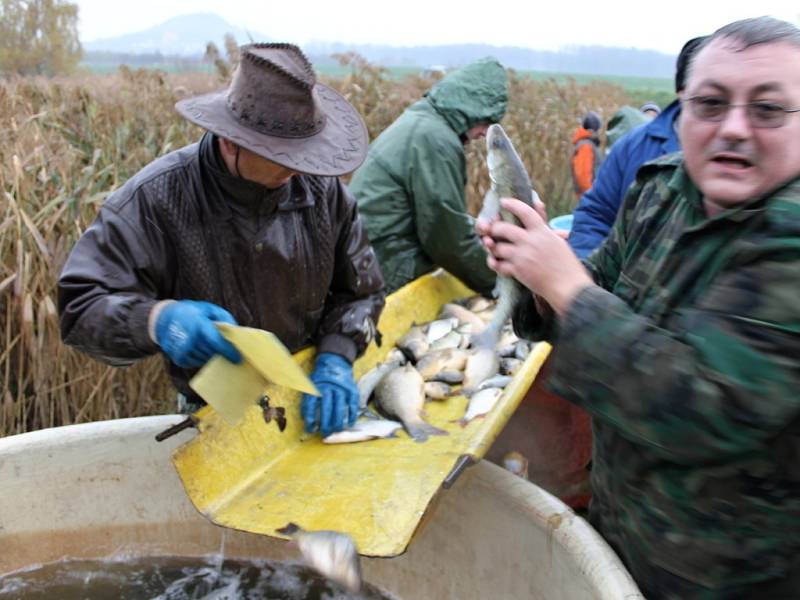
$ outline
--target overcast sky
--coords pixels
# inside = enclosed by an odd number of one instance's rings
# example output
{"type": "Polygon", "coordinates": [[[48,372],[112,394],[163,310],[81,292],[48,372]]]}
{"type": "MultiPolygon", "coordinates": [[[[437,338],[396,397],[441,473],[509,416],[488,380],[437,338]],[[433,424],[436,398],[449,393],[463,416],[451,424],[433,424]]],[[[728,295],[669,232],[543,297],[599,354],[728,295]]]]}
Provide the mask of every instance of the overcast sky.
{"type": "Polygon", "coordinates": [[[454,43],[481,43],[556,50],[563,46],[596,44],[608,46],[645,48],[676,54],[686,39],[708,33],[730,21],[767,14],[800,25],[800,0],[673,0],[660,2],[621,0],[588,1],[584,0],[395,0],[280,0],[276,1],[216,0],[74,0],[80,6],[80,32],[82,41],[90,41],[143,30],[178,15],[200,12],[214,12],[232,24],[270,36],[273,40],[291,42],[301,45],[310,41],[338,41],[348,43],[377,43],[393,45],[434,45],[454,43]]]}

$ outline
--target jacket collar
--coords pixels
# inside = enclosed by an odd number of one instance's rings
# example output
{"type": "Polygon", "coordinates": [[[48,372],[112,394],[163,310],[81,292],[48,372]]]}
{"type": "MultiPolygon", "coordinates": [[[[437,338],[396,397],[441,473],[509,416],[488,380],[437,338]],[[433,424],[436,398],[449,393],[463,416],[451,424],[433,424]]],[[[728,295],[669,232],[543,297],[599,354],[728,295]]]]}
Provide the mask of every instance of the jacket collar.
{"type": "Polygon", "coordinates": [[[287,184],[275,189],[269,189],[258,183],[241,178],[230,173],[219,152],[217,138],[214,134],[206,131],[199,144],[199,159],[201,165],[213,178],[222,196],[226,201],[235,203],[243,208],[268,214],[276,210],[282,211],[295,210],[313,206],[315,201],[304,175],[294,175],[287,184]]]}
{"type": "Polygon", "coordinates": [[[671,137],[673,129],[681,108],[680,102],[677,98],[669,105],[654,119],[649,123],[645,125],[648,134],[654,137],[666,140],[671,137]]]}

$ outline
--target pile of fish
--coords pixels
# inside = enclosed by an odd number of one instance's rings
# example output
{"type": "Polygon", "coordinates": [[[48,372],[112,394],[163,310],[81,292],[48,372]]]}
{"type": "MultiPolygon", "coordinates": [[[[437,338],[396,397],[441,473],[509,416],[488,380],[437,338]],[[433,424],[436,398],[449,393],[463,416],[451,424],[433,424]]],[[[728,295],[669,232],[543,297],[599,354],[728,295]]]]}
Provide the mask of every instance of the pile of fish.
{"type": "MultiPolygon", "coordinates": [[[[510,327],[510,316],[525,293],[524,285],[512,278],[498,275],[496,290],[499,298],[496,304],[479,296],[470,298],[466,302],[446,304],[438,318],[431,322],[414,326],[400,339],[385,361],[363,376],[358,383],[363,417],[353,428],[323,438],[325,443],[345,443],[390,436],[402,426],[418,442],[424,442],[432,435],[447,435],[444,431],[424,421],[426,399],[440,401],[461,393],[470,399],[465,415],[458,421],[462,426],[492,410],[503,390],[530,351],[530,343],[517,339],[510,327]],[[378,412],[393,420],[381,419],[366,407],[371,397],[378,412]]],[[[514,197],[535,208],[538,199],[527,171],[508,136],[499,124],[492,124],[487,131],[487,166],[491,183],[478,218],[488,222],[499,219],[519,225],[517,217],[501,207],[500,198],[514,197]]]]}
{"type": "Polygon", "coordinates": [[[446,431],[425,422],[425,401],[445,401],[454,396],[463,395],[469,398],[467,409],[458,423],[463,427],[474,419],[485,415],[492,410],[500,396],[531,350],[531,344],[516,337],[508,321],[486,342],[485,332],[494,315],[495,302],[479,296],[475,296],[460,302],[445,304],[436,320],[414,325],[399,339],[384,361],[363,375],[358,382],[362,415],[353,427],[330,435],[322,440],[326,443],[346,443],[393,436],[402,427],[416,442],[423,442],[433,435],[447,435],[446,431]],[[477,339],[481,340],[480,346],[473,343],[477,339]]]}

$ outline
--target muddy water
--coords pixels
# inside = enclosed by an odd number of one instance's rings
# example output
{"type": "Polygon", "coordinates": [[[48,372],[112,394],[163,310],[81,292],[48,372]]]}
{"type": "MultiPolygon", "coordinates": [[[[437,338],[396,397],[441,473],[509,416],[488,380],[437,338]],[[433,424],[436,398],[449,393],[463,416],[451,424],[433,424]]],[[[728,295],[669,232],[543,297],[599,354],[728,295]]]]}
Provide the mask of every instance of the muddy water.
{"type": "Polygon", "coordinates": [[[398,600],[395,596],[365,582],[359,594],[350,594],[337,584],[322,577],[300,564],[281,561],[242,561],[194,558],[159,558],[150,557],[116,562],[92,561],[62,562],[12,574],[0,578],[0,599],[45,600],[240,600],[333,600],[337,599],[364,600],[398,600]]]}

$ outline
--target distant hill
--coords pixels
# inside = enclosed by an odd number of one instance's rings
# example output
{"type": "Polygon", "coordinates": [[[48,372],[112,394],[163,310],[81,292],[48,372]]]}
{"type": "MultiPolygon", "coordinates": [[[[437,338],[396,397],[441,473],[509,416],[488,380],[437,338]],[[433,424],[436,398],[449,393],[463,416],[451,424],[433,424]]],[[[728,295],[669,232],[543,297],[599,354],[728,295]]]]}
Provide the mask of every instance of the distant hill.
{"type": "MultiPolygon", "coordinates": [[[[304,46],[304,50],[315,64],[321,66],[333,64],[332,54],[352,51],[361,55],[371,62],[388,67],[412,67],[425,68],[435,65],[446,67],[457,66],[488,55],[493,56],[506,66],[522,71],[536,71],[671,79],[674,73],[675,56],[647,50],[590,46],[576,46],[556,52],[515,47],[500,47],[480,44],[404,47],[334,43],[311,43],[304,46]]],[[[260,33],[235,27],[217,15],[210,13],[200,13],[175,17],[159,25],[137,33],[83,43],[86,64],[90,67],[100,65],[107,66],[118,55],[150,55],[158,58],[152,63],[162,66],[172,58],[174,63],[184,65],[198,62],[205,50],[207,42],[212,41],[221,47],[226,33],[232,34],[240,44],[251,41],[275,41],[260,33]]],[[[133,60],[142,65],[150,64],[149,59],[142,56],[133,60]]],[[[131,65],[131,57],[127,56],[127,60],[115,59],[131,65]]]]}
{"type": "Polygon", "coordinates": [[[172,18],[159,25],[139,32],[82,43],[85,52],[90,55],[99,52],[125,54],[147,54],[174,55],[185,57],[202,55],[208,42],[212,41],[221,48],[226,34],[231,33],[240,44],[256,41],[267,41],[264,35],[254,31],[247,31],[229,24],[226,20],[213,13],[197,13],[172,18]]]}

